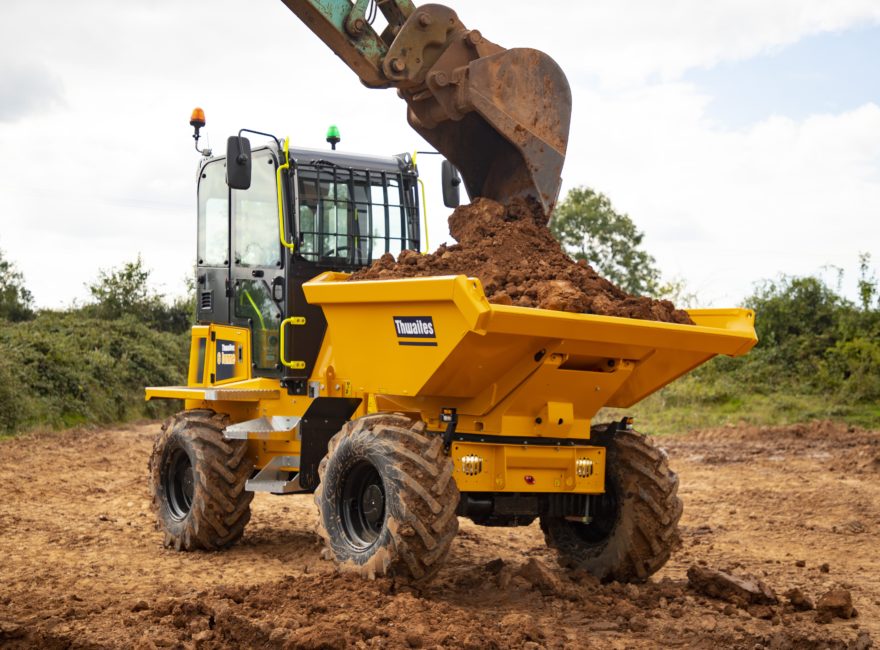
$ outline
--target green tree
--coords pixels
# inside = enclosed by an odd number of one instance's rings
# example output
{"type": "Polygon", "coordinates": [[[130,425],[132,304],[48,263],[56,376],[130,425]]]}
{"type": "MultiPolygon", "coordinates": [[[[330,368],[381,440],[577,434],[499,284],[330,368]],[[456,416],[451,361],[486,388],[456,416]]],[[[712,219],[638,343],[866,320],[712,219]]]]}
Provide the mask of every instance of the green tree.
{"type": "Polygon", "coordinates": [[[149,284],[151,271],[145,267],[140,254],[135,261],[126,263],[119,268],[108,270],[100,270],[97,280],[87,286],[94,301],[91,310],[97,317],[109,320],[117,320],[129,314],[158,330],[178,333],[186,331],[192,325],[194,317],[194,285],[190,282],[187,286],[187,296],[175,301],[170,305],[165,303],[163,296],[152,289],[149,284]]]}
{"type": "Polygon", "coordinates": [[[871,269],[871,257],[870,253],[864,252],[859,254],[859,268],[858,291],[862,309],[866,311],[870,309],[875,299],[878,295],[878,281],[875,275],[871,269]]]}
{"type": "Polygon", "coordinates": [[[820,352],[832,345],[837,337],[842,316],[848,308],[845,300],[816,276],[797,277],[783,276],[778,281],[764,281],[757,286],[754,293],[746,299],[745,306],[756,311],[756,332],[763,346],[783,346],[795,341],[810,341],[810,353],[820,352]]]}
{"type": "Polygon", "coordinates": [[[100,269],[97,281],[87,286],[95,302],[97,316],[107,319],[117,319],[128,313],[133,314],[142,314],[153,311],[161,302],[161,297],[150,289],[148,282],[151,272],[145,268],[140,254],[134,262],[127,262],[120,268],[108,270],[100,269]]]}
{"type": "Polygon", "coordinates": [[[4,258],[4,253],[0,249],[0,319],[15,321],[21,321],[28,320],[34,317],[33,306],[33,297],[29,290],[25,287],[23,274],[18,271],[14,264],[4,258]]]}
{"type": "Polygon", "coordinates": [[[608,197],[590,188],[581,186],[570,190],[565,199],[557,206],[550,223],[550,229],[569,254],[577,260],[585,260],[605,277],[630,293],[645,295],[657,295],[661,293],[660,274],[656,266],[656,260],[642,248],[644,236],[628,215],[616,211],[608,197]]]}

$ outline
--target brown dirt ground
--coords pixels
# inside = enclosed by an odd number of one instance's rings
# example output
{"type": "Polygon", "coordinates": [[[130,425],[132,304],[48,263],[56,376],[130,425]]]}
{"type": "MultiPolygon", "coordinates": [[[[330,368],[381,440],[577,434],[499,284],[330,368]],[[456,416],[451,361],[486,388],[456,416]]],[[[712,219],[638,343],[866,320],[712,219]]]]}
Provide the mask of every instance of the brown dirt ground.
{"type": "Polygon", "coordinates": [[[598,585],[588,576],[567,574],[556,567],[536,525],[519,529],[487,529],[463,522],[448,561],[435,583],[419,594],[385,580],[371,582],[336,573],[331,562],[322,559],[311,496],[256,496],[253,517],[241,544],[226,552],[183,554],[163,549],[148,506],[147,461],[157,423],[112,430],[88,430],[28,436],[0,443],[0,480],[6,489],[0,508],[0,646],[57,648],[248,647],[335,648],[351,647],[586,648],[867,648],[880,631],[880,435],[832,423],[776,428],[727,428],[661,439],[681,477],[683,547],[661,572],[644,585],[598,585]],[[814,599],[837,584],[851,590],[858,618],[818,625],[815,612],[795,612],[789,607],[746,611],[689,590],[685,572],[693,563],[758,577],[780,594],[795,586],[814,599]]]}
{"type": "Polygon", "coordinates": [[[448,219],[450,232],[459,244],[448,246],[444,244],[434,253],[423,255],[413,251],[403,251],[397,260],[390,254],[385,254],[371,266],[354,274],[352,280],[390,279],[463,274],[479,278],[489,302],[499,304],[680,323],[693,324],[686,312],[675,309],[672,302],[631,295],[600,276],[585,262],[574,263],[543,223],[544,217],[538,208],[520,200],[505,206],[488,199],[478,198],[472,204],[458,207],[448,219]]]}

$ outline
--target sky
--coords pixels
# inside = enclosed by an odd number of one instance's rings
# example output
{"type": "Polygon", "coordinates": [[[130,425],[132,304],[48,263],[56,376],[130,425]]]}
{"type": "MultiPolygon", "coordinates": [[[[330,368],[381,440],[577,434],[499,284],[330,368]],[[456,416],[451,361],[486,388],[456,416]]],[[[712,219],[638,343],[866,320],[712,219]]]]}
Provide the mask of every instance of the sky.
{"type": "MultiPolygon", "coordinates": [[[[572,125],[562,191],[584,184],[602,192],[645,233],[644,244],[667,279],[683,280],[701,307],[737,306],[763,279],[818,273],[834,279],[843,271],[842,291],[855,299],[859,252],[872,253],[874,268],[880,268],[880,2],[876,0],[600,0],[572,1],[484,0],[454,3],[464,24],[504,47],[534,47],[554,57],[569,77],[573,96],[572,125]]],[[[428,148],[405,120],[405,105],[392,90],[368,90],[279,0],[127,0],[2,0],[0,20],[0,249],[20,268],[39,307],[62,307],[88,300],[87,286],[99,273],[142,256],[160,293],[181,295],[195,260],[195,179],[198,162],[188,121],[193,106],[206,109],[208,144],[219,151],[228,135],[244,127],[291,137],[292,145],[323,149],[327,125],[340,127],[343,150],[385,155],[428,148]]],[[[436,158],[419,161],[428,192],[431,249],[448,239],[436,158]]]]}

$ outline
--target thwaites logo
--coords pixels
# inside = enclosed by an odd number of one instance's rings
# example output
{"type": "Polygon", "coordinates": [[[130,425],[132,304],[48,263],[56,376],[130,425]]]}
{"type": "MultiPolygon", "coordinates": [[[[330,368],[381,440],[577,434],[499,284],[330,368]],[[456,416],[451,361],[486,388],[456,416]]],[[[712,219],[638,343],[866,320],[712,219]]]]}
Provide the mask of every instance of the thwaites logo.
{"type": "Polygon", "coordinates": [[[428,316],[409,317],[395,316],[393,318],[395,329],[398,339],[399,345],[406,346],[413,346],[430,347],[437,346],[436,337],[436,333],[432,317],[428,316]],[[420,340],[410,340],[412,339],[422,339],[420,340]]]}
{"type": "Polygon", "coordinates": [[[235,341],[220,340],[218,339],[216,345],[216,376],[217,380],[229,379],[233,377],[235,373],[235,369],[237,348],[235,341]]]}

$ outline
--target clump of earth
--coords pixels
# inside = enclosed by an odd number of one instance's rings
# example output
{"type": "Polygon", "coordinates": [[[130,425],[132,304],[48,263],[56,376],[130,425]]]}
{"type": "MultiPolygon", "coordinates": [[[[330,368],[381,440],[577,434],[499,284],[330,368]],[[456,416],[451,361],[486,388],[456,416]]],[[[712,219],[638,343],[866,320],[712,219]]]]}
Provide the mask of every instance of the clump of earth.
{"type": "Polygon", "coordinates": [[[449,218],[449,229],[457,244],[443,244],[433,253],[423,255],[415,251],[403,251],[397,259],[386,253],[369,267],[354,274],[352,280],[379,280],[462,274],[480,279],[489,303],[686,324],[693,324],[686,312],[678,309],[669,301],[631,295],[599,275],[584,261],[573,262],[545,225],[546,221],[538,206],[516,199],[506,206],[489,199],[478,198],[473,203],[457,208],[449,218]]]}

